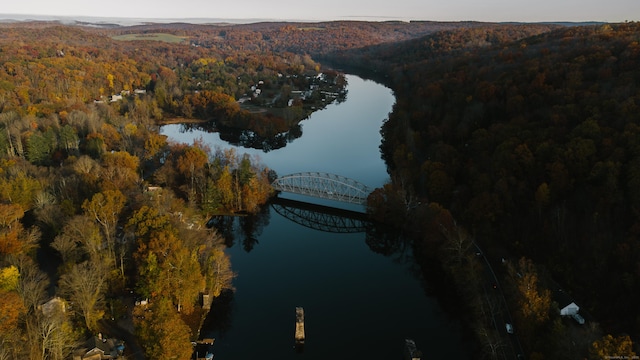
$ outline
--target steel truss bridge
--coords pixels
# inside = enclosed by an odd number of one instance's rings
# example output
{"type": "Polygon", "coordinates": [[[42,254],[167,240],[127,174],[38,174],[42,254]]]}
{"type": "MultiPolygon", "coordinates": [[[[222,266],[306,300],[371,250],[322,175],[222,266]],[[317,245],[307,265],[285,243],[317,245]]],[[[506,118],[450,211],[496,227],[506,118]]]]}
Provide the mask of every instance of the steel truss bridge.
{"type": "Polygon", "coordinates": [[[365,232],[370,223],[366,214],[358,212],[302,202],[294,200],[280,198],[276,198],[271,205],[274,210],[282,216],[300,225],[316,230],[334,233],[354,233],[365,232]]]}
{"type": "Polygon", "coordinates": [[[366,204],[366,200],[372,190],[365,185],[354,180],[339,175],[317,172],[305,172],[287,175],[280,177],[273,181],[272,186],[275,190],[326,199],[363,205],[366,204]]]}

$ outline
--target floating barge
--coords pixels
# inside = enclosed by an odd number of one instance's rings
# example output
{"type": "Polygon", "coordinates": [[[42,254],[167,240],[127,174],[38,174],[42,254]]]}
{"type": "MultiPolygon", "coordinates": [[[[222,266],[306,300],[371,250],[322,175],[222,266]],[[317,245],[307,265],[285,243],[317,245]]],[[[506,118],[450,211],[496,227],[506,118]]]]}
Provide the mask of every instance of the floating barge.
{"type": "Polygon", "coordinates": [[[296,315],[295,338],[295,342],[297,346],[302,345],[304,344],[305,340],[304,317],[304,311],[303,307],[296,307],[296,315]]]}

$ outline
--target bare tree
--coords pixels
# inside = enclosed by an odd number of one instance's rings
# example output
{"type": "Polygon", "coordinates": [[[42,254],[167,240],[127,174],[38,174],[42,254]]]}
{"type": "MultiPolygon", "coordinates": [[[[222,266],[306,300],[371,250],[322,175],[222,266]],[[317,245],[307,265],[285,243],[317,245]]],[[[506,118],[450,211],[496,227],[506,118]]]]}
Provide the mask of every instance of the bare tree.
{"type": "Polygon", "coordinates": [[[91,200],[86,199],[82,206],[86,215],[95,219],[97,223],[101,225],[105,237],[108,250],[108,260],[114,269],[117,268],[115,248],[115,236],[116,226],[121,212],[124,207],[127,198],[118,190],[105,190],[105,191],[94,195],[91,200]]]}
{"type": "Polygon", "coordinates": [[[211,290],[213,296],[217,298],[224,289],[233,289],[232,281],[236,274],[232,271],[229,256],[220,249],[215,249],[207,260],[206,279],[207,288],[211,290]]]}
{"type": "Polygon", "coordinates": [[[46,288],[49,286],[50,280],[46,274],[39,269],[32,259],[26,256],[23,256],[13,259],[13,263],[18,269],[20,274],[18,286],[17,290],[21,297],[28,313],[33,313],[37,310],[38,306],[42,304],[46,298],[46,288]]]}
{"type": "Polygon", "coordinates": [[[104,265],[100,262],[87,261],[83,263],[74,265],[69,272],[61,276],[59,284],[61,293],[76,304],[84,318],[87,328],[92,331],[97,330],[97,321],[101,318],[104,299],[104,293],[106,286],[107,271],[104,265]]]}
{"type": "Polygon", "coordinates": [[[29,359],[38,360],[63,360],[69,357],[70,352],[76,347],[78,343],[72,327],[68,320],[66,312],[61,308],[54,308],[45,314],[41,311],[29,317],[26,322],[27,334],[27,347],[25,351],[29,359]]]}
{"type": "Polygon", "coordinates": [[[468,234],[465,230],[461,228],[456,225],[451,229],[447,229],[443,224],[440,229],[447,240],[447,244],[445,246],[446,250],[452,254],[452,259],[459,264],[462,263],[463,259],[469,255],[469,251],[473,245],[473,244],[468,234]]]}
{"type": "Polygon", "coordinates": [[[100,252],[103,248],[103,239],[98,226],[92,219],[85,215],[77,215],[68,221],[63,228],[61,233],[53,240],[52,247],[60,252],[63,257],[63,261],[79,259],[79,252],[83,250],[88,255],[91,261],[101,261],[100,252]]]}
{"type": "Polygon", "coordinates": [[[505,343],[503,341],[499,335],[495,330],[487,328],[483,326],[476,329],[476,332],[479,336],[480,341],[483,348],[483,354],[485,358],[493,359],[497,359],[500,357],[498,355],[500,350],[506,347],[505,343]]]}
{"type": "Polygon", "coordinates": [[[0,360],[8,360],[12,359],[12,355],[10,350],[6,343],[4,341],[0,341],[0,360]]]}
{"type": "Polygon", "coordinates": [[[90,175],[97,176],[100,170],[100,167],[98,163],[90,157],[86,155],[82,155],[72,165],[75,172],[79,174],[86,175],[90,175]]]}

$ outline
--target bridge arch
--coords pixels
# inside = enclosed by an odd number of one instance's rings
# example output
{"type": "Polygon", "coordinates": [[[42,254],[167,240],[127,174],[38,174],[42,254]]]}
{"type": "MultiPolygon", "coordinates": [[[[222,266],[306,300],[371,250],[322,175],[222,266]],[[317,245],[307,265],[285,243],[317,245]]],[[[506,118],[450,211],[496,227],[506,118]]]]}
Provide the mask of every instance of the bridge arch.
{"type": "Polygon", "coordinates": [[[340,175],[318,172],[303,172],[286,175],[278,178],[272,182],[272,186],[275,190],[339,201],[344,202],[365,205],[368,197],[372,190],[365,185],[355,180],[340,175]]]}

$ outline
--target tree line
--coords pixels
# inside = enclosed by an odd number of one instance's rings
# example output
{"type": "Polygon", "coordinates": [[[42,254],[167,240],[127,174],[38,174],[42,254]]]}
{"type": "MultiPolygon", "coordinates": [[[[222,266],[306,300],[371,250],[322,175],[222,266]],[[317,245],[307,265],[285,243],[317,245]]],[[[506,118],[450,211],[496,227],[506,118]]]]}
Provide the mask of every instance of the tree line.
{"type": "Polygon", "coordinates": [[[383,129],[382,153],[392,175],[392,183],[372,194],[372,214],[408,228],[421,241],[434,238],[446,243],[440,229],[417,224],[436,215],[425,206],[445,208],[496,261],[504,254],[531,259],[518,266],[539,275],[540,293],[523,292],[519,277],[513,286],[513,308],[518,312],[516,327],[523,328],[526,351],[537,358],[568,358],[577,352],[595,358],[620,345],[618,354],[632,354],[630,337],[637,340],[639,315],[634,305],[640,295],[637,248],[637,198],[636,194],[638,99],[634,81],[638,76],[638,23],[627,23],[553,29],[533,28],[534,34],[508,25],[432,35],[416,40],[349,52],[354,64],[385,72],[398,100],[383,129]],[[614,334],[585,344],[576,350],[568,347],[571,329],[559,320],[548,291],[557,289],[556,280],[577,298],[583,310],[594,317],[604,333],[614,334]],[[540,333],[556,334],[551,338],[532,335],[540,333]],[[539,316],[531,317],[537,303],[539,316]]]}
{"type": "Polygon", "coordinates": [[[167,70],[143,61],[146,48],[140,60],[134,60],[105,37],[71,28],[55,26],[18,29],[2,27],[1,54],[3,58],[0,124],[0,323],[0,353],[2,358],[63,359],[82,346],[85,339],[101,331],[103,321],[134,315],[135,334],[148,356],[174,356],[185,359],[191,357],[191,343],[199,324],[188,320],[192,314],[202,314],[202,293],[215,297],[233,287],[232,280],[234,276],[222,236],[205,226],[208,218],[217,213],[255,213],[272,194],[270,184],[274,174],[257,160],[228,150],[210,149],[200,142],[189,144],[170,143],[160,132],[157,122],[164,115],[154,92],[133,94],[134,89],[148,89],[152,79],[167,70]],[[122,93],[117,90],[132,90],[119,101],[93,101],[100,94],[122,93]],[[127,308],[132,291],[136,297],[150,299],[146,307],[127,308]],[[43,41],[26,40],[30,34],[43,41]],[[41,256],[48,259],[46,263],[38,263],[41,256]]]}

